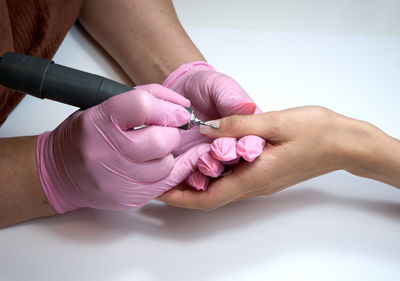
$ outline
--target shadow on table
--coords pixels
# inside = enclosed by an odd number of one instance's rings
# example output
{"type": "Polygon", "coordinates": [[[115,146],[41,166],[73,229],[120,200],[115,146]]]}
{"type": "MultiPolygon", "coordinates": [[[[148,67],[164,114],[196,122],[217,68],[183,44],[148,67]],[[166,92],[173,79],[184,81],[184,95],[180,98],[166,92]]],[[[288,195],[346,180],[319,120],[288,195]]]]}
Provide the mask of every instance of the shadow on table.
{"type": "Polygon", "coordinates": [[[175,240],[194,240],[237,228],[242,228],[260,221],[271,221],[286,215],[293,215],[308,208],[314,208],[321,205],[330,206],[340,206],[348,210],[355,209],[375,215],[383,216],[388,220],[400,221],[400,204],[385,201],[355,198],[334,195],[323,191],[311,189],[305,190],[295,189],[286,191],[267,197],[260,197],[232,203],[212,211],[203,211],[177,208],[158,202],[152,203],[138,209],[129,211],[106,211],[83,209],[57,217],[40,220],[37,222],[45,225],[45,229],[52,231],[57,235],[63,236],[67,239],[75,239],[87,243],[100,243],[121,238],[121,236],[140,234],[175,240]]]}

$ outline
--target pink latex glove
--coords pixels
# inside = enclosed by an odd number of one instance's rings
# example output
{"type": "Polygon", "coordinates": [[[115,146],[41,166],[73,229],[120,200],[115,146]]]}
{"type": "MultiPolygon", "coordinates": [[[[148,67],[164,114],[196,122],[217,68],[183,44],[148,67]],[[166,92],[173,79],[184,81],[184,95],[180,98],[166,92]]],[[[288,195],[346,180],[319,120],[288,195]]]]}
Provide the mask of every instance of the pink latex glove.
{"type": "Polygon", "coordinates": [[[224,168],[224,166],[221,162],[216,159],[212,157],[210,152],[207,152],[200,156],[197,166],[198,166],[198,169],[203,175],[215,178],[219,176],[223,172],[224,168]]]}
{"type": "Polygon", "coordinates": [[[228,137],[223,137],[216,139],[212,142],[210,151],[213,158],[218,160],[222,162],[223,164],[230,165],[235,164],[239,162],[240,156],[237,152],[237,142],[236,138],[228,137]]]}
{"type": "Polygon", "coordinates": [[[237,149],[237,154],[243,158],[248,162],[252,162],[261,155],[265,146],[266,141],[262,138],[254,135],[249,135],[241,138],[239,140],[236,147],[237,149]]]}
{"type": "Polygon", "coordinates": [[[199,156],[209,151],[209,144],[198,145],[175,159],[171,154],[179,145],[181,136],[178,127],[188,122],[190,116],[182,106],[190,106],[190,102],[186,99],[170,90],[156,84],[137,87],[132,91],[115,96],[99,105],[83,111],[77,111],[64,121],[53,131],[39,135],[37,146],[37,163],[40,180],[45,193],[51,204],[59,214],[82,207],[117,210],[140,206],[157,197],[186,179],[196,168],[199,156]],[[157,125],[138,130],[130,129],[144,124],[157,125]]]}
{"type": "MultiPolygon", "coordinates": [[[[198,61],[183,65],[170,74],[163,83],[163,86],[167,87],[187,98],[191,101],[192,107],[200,119],[204,121],[211,120],[230,115],[239,114],[251,114],[261,112],[252,100],[238,83],[230,77],[224,74],[215,71],[213,67],[207,63],[202,61],[198,61]]],[[[205,136],[200,134],[198,126],[189,130],[181,132],[182,136],[181,144],[178,149],[174,151],[174,155],[179,155],[191,147],[197,144],[212,141],[205,136]]]]}
{"type": "Polygon", "coordinates": [[[210,146],[210,152],[200,156],[198,163],[198,170],[185,181],[191,186],[198,190],[206,190],[209,181],[209,177],[216,177],[220,176],[224,169],[222,164],[230,165],[238,163],[241,156],[248,162],[252,162],[261,155],[265,146],[265,140],[255,135],[241,137],[237,142],[236,138],[224,137],[215,139],[210,146]]]}
{"type": "Polygon", "coordinates": [[[208,185],[209,179],[208,177],[203,175],[200,171],[196,171],[189,176],[186,181],[187,183],[188,184],[198,190],[204,191],[206,190],[208,185]]]}

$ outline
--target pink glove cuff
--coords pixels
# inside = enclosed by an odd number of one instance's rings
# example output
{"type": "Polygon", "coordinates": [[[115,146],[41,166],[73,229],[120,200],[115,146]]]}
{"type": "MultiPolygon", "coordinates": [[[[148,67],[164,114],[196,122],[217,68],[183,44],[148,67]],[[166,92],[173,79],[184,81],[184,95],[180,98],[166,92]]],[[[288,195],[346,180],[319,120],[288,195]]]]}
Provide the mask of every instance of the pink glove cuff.
{"type": "Polygon", "coordinates": [[[169,88],[176,84],[179,79],[188,72],[194,69],[198,69],[201,68],[208,71],[213,70],[211,71],[216,71],[215,68],[206,62],[202,61],[195,61],[197,62],[193,62],[185,64],[181,66],[171,73],[168,76],[162,84],[162,86],[169,88]]]}
{"type": "MultiPolygon", "coordinates": [[[[61,199],[58,195],[54,190],[51,179],[54,175],[49,174],[56,171],[55,166],[54,169],[46,169],[44,157],[47,155],[52,155],[52,153],[45,154],[44,151],[47,149],[52,149],[52,147],[46,145],[47,140],[51,137],[50,132],[45,132],[38,136],[36,148],[36,159],[38,172],[42,188],[48,200],[53,208],[60,214],[62,214],[68,211],[75,209],[74,207],[67,208],[65,204],[62,203],[61,199]]],[[[49,162],[49,160],[46,161],[49,162]]]]}

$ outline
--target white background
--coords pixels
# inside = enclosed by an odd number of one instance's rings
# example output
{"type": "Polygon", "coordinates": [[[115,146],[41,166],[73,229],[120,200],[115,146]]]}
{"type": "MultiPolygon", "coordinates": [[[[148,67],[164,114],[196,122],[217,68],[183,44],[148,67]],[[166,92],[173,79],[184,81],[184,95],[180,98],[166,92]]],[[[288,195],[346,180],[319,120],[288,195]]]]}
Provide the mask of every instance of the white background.
{"type": "MultiPolygon", "coordinates": [[[[231,204],[211,212],[178,209],[155,202],[136,210],[121,212],[81,210],[60,216],[28,222],[0,230],[0,280],[398,280],[400,275],[400,192],[386,185],[338,171],[303,183],[273,196],[253,199],[231,204]]],[[[194,1],[176,0],[177,12],[189,34],[206,57],[218,70],[234,77],[256,101],[264,111],[308,104],[322,105],[344,114],[371,122],[393,136],[400,138],[399,114],[400,100],[400,1],[355,1],[260,1],[194,1]]],[[[36,134],[52,129],[76,109],[68,106],[26,97],[0,130],[0,137],[36,134]]],[[[55,57],[56,62],[126,82],[126,78],[117,66],[89,39],[75,27],[70,32],[55,57]]]]}

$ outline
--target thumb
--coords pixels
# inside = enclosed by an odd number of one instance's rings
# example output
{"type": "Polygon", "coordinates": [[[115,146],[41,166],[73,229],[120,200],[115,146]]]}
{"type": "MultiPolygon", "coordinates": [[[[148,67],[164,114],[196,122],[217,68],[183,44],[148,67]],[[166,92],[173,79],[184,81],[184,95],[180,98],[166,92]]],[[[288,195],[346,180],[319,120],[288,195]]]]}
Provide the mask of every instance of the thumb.
{"type": "Polygon", "coordinates": [[[265,139],[269,139],[275,136],[279,133],[279,123],[276,116],[275,112],[270,112],[266,113],[252,115],[236,115],[230,116],[217,120],[208,121],[205,123],[213,125],[218,128],[217,129],[202,125],[200,127],[200,132],[205,135],[211,138],[227,137],[231,137],[238,138],[249,135],[255,135],[265,139]]]}
{"type": "Polygon", "coordinates": [[[194,172],[197,168],[198,161],[201,155],[209,153],[210,149],[210,144],[205,143],[194,146],[190,149],[176,158],[174,167],[170,174],[167,178],[163,180],[165,184],[171,188],[176,186],[182,182],[194,172]]]}
{"type": "Polygon", "coordinates": [[[209,80],[211,83],[210,87],[212,90],[214,102],[221,116],[228,116],[238,114],[249,114],[260,113],[261,111],[250,97],[246,92],[234,79],[227,75],[220,73],[215,72],[209,80]]]}

